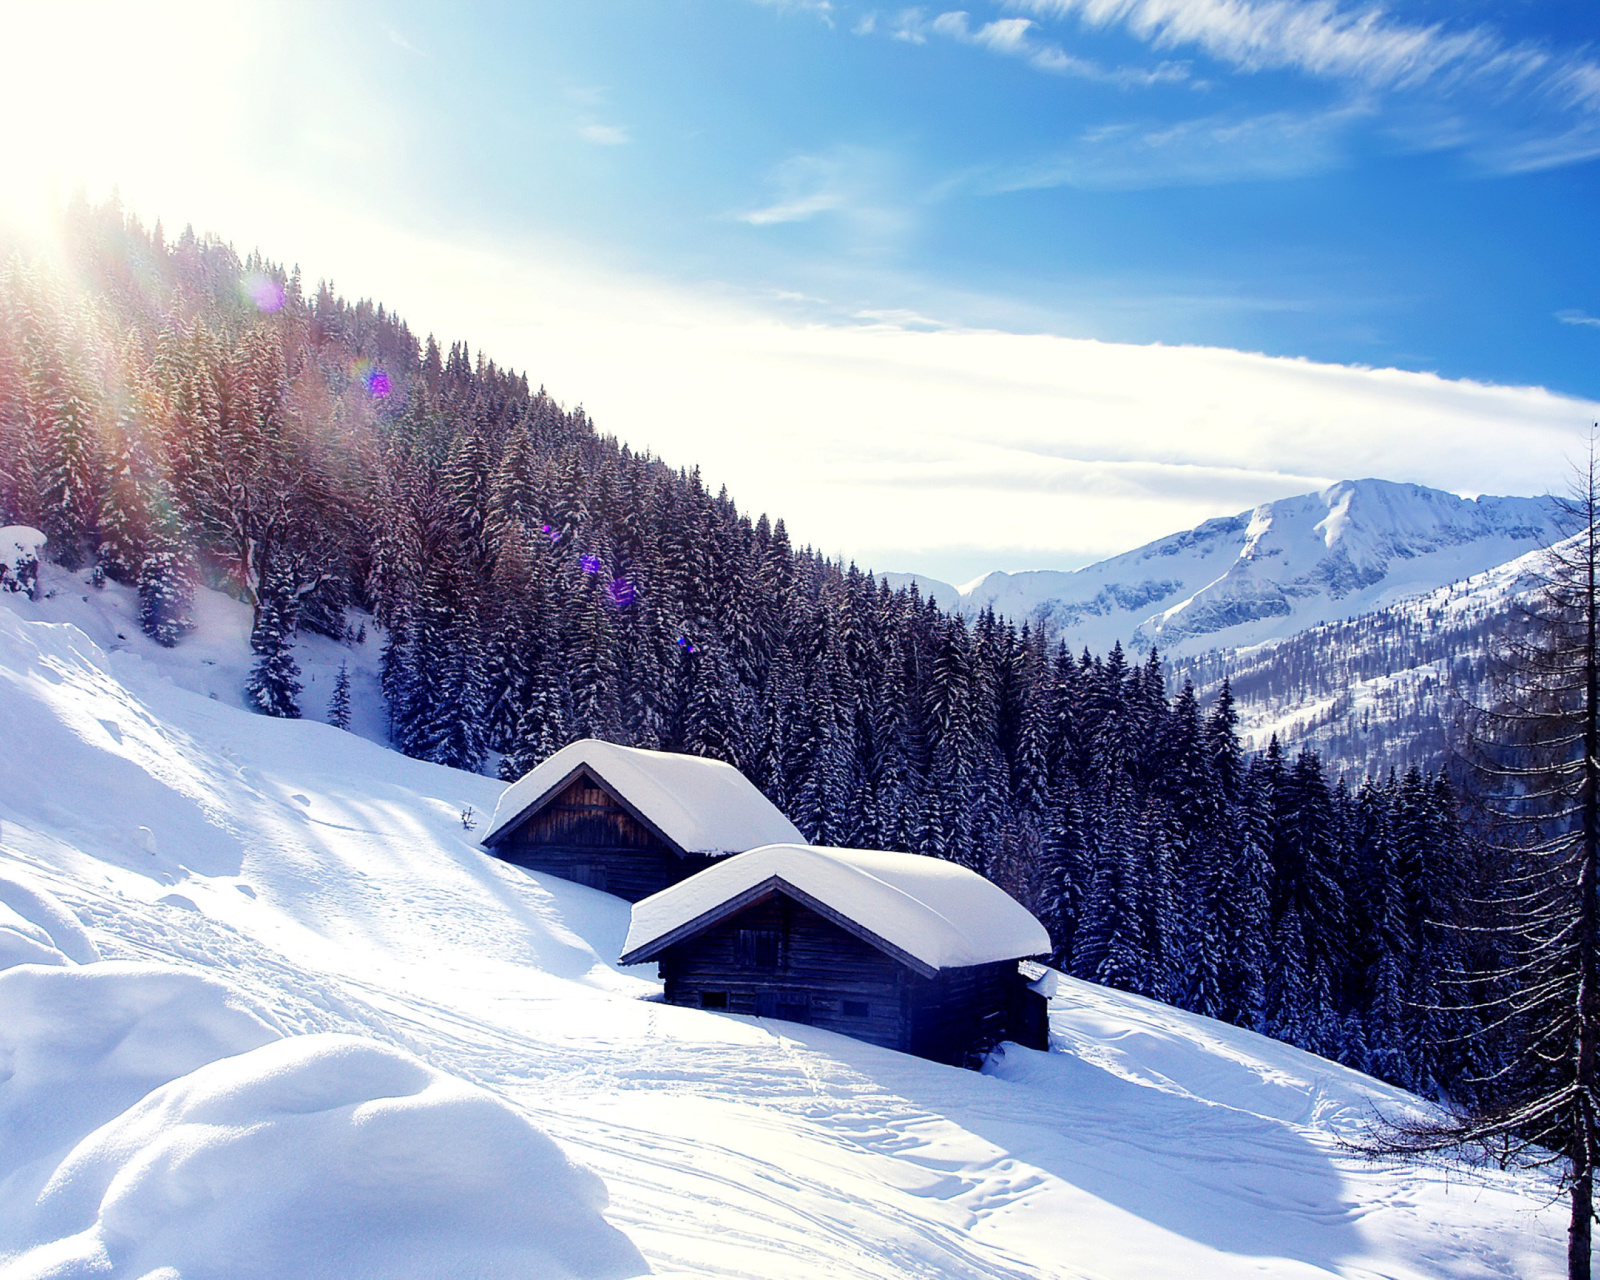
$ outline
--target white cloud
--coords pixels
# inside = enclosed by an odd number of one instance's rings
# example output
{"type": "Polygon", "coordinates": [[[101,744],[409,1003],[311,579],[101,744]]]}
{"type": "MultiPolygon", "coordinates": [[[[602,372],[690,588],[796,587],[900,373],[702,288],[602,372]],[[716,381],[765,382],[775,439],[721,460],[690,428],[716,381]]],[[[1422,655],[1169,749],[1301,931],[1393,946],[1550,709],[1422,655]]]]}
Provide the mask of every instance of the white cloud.
{"type": "Polygon", "coordinates": [[[1536,492],[1565,483],[1565,459],[1580,449],[1600,406],[1535,389],[1488,386],[1417,373],[1334,366],[1217,349],[1134,345],[973,330],[916,331],[920,318],[878,314],[866,325],[789,323],[771,304],[743,304],[583,267],[569,245],[488,252],[353,221],[333,210],[296,202],[261,239],[316,272],[334,266],[346,290],[391,301],[417,330],[462,336],[570,404],[582,403],[602,429],[677,466],[699,464],[711,488],[725,484],[744,510],[784,516],[795,539],[879,569],[912,569],[959,581],[991,567],[1065,567],[1132,547],[1152,537],[1342,478],[1376,475],[1464,492],[1536,492]]]}
{"type": "Polygon", "coordinates": [[[1014,191],[1064,186],[1090,190],[1125,190],[1288,178],[1323,170],[1341,162],[1343,137],[1352,123],[1371,114],[1371,107],[1357,103],[1312,113],[1274,112],[1252,116],[1218,115],[1170,123],[1114,124],[1087,130],[1049,156],[1010,170],[986,175],[977,185],[992,191],[1014,191]]]}
{"type": "Polygon", "coordinates": [[[770,181],[772,196],[767,203],[731,215],[737,220],[758,227],[807,222],[828,214],[837,218],[858,247],[884,247],[901,234],[911,218],[905,203],[895,194],[897,161],[882,150],[842,144],[821,153],[791,156],[776,167],[770,181]]]}
{"type": "Polygon", "coordinates": [[[589,143],[602,146],[613,146],[624,145],[631,141],[629,133],[623,127],[593,122],[583,122],[576,128],[580,138],[589,143]]]}
{"type": "Polygon", "coordinates": [[[1600,328],[1600,317],[1591,316],[1580,310],[1568,309],[1556,313],[1556,317],[1561,323],[1569,325],[1600,328]]]}
{"type": "Polygon", "coordinates": [[[813,14],[831,28],[834,24],[833,19],[835,7],[831,0],[750,0],[763,8],[769,8],[784,12],[795,11],[813,14]]]}
{"type": "MultiPolygon", "coordinates": [[[[1067,53],[1060,45],[1036,38],[1037,24],[1029,18],[1000,18],[974,26],[968,12],[959,10],[942,12],[930,19],[921,8],[902,9],[887,31],[895,39],[923,45],[931,34],[982,49],[1000,56],[1016,58],[1041,71],[1075,78],[1128,87],[1186,80],[1189,71],[1183,63],[1165,61],[1154,67],[1106,67],[1099,63],[1067,53]]],[[[852,28],[857,35],[869,35],[878,31],[875,12],[852,28]]]]}
{"type": "Polygon", "coordinates": [[[1015,7],[1050,16],[1075,15],[1091,27],[1122,25],[1140,38],[1164,49],[1195,45],[1212,57],[1249,71],[1292,68],[1321,76],[1358,79],[1377,84],[1408,83],[1449,72],[1493,70],[1508,78],[1537,71],[1547,56],[1530,47],[1512,48],[1483,27],[1450,34],[1437,25],[1415,26],[1390,20],[1381,8],[1346,9],[1331,0],[1096,0],[1008,0],[1015,7]]]}
{"type": "Polygon", "coordinates": [[[1518,173],[1583,162],[1600,155],[1600,66],[1585,49],[1564,51],[1529,41],[1513,41],[1486,24],[1452,29],[1441,23],[1421,25],[1393,18],[1378,4],[1345,5],[1337,0],[1001,0],[1039,20],[1071,18],[1090,30],[1119,27],[1158,50],[1195,50],[1242,73],[1290,71],[1344,85],[1361,101],[1383,98],[1385,132],[1404,147],[1421,150],[1457,149],[1491,173],[1518,173]]]}

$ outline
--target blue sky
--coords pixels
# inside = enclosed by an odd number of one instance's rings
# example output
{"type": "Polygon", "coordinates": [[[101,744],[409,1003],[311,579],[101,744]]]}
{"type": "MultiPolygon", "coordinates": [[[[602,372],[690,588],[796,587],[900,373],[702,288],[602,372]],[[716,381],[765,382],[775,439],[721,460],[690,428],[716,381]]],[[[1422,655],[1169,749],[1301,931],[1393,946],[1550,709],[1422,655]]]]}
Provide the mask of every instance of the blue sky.
{"type": "Polygon", "coordinates": [[[580,5],[373,8],[366,34],[375,69],[445,179],[431,215],[501,234],[533,230],[579,240],[613,264],[783,300],[798,314],[840,319],[871,313],[1135,342],[1195,343],[1600,393],[1600,311],[1600,24],[1587,0],[1345,7],[1288,0],[1253,4],[1203,0],[1043,0],[951,10],[713,0],[601,0],[580,5]]]}
{"type": "Polygon", "coordinates": [[[1354,5],[1335,0],[973,0],[967,9],[731,0],[612,0],[508,5],[150,0],[141,6],[0,1],[12,57],[0,86],[0,115],[30,124],[0,134],[0,216],[47,236],[41,210],[78,185],[175,229],[187,222],[400,310],[418,332],[462,339],[589,411],[601,429],[726,485],[744,508],[784,516],[797,539],[866,565],[962,581],[988,568],[1070,568],[1215,516],[1347,478],[1378,476],[1469,493],[1557,489],[1600,409],[1600,42],[1591,0],[1354,5]]]}

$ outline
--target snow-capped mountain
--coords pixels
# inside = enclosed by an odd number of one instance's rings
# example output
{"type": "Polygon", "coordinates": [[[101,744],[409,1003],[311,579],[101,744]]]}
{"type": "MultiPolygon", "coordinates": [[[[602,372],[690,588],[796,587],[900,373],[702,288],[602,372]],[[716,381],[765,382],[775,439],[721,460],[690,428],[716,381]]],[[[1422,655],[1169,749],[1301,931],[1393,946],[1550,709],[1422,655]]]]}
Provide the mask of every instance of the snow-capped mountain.
{"type": "MultiPolygon", "coordinates": [[[[662,1005],[654,974],[616,965],[629,914],[620,899],[488,857],[469,818],[492,811],[501,783],[401,756],[329,725],[251,715],[235,704],[246,653],[229,609],[204,610],[193,643],[163,651],[121,622],[125,597],[59,581],[43,600],[0,595],[0,1271],[7,1277],[550,1277],[620,1280],[645,1273],[797,1280],[1003,1280],[1152,1277],[1555,1277],[1563,1273],[1564,1216],[1533,1174],[1365,1162],[1343,1145],[1378,1113],[1416,1113],[1418,1100],[1344,1067],[1243,1030],[1081,981],[1055,980],[1049,1053],[1010,1047],[979,1074],[922,1061],[807,1026],[662,1005]]],[[[298,650],[325,683],[333,654],[298,650]]]]}
{"type": "Polygon", "coordinates": [[[1487,683],[1487,650],[1519,599],[1536,590],[1541,580],[1543,553],[1535,551],[1468,578],[1366,614],[1323,623],[1296,634],[1243,649],[1227,648],[1175,659],[1168,668],[1171,681],[1192,680],[1203,699],[1214,694],[1226,676],[1235,695],[1243,741],[1248,748],[1262,750],[1274,735],[1286,750],[1314,749],[1335,774],[1379,776],[1414,765],[1430,770],[1448,763],[1457,715],[1467,705],[1493,701],[1487,683]]]}
{"type": "Polygon", "coordinates": [[[916,575],[886,575],[893,585],[915,581],[921,593],[970,615],[988,608],[1016,620],[1044,621],[1073,647],[1104,651],[1116,641],[1138,650],[1156,644],[1169,657],[1251,645],[1338,619],[1367,613],[1501,565],[1559,537],[1558,504],[1550,497],[1484,497],[1469,499],[1420,486],[1368,479],[1340,482],[1321,491],[1272,502],[1232,517],[1218,518],[1077,571],[992,572],[959,589],[916,575]]]}

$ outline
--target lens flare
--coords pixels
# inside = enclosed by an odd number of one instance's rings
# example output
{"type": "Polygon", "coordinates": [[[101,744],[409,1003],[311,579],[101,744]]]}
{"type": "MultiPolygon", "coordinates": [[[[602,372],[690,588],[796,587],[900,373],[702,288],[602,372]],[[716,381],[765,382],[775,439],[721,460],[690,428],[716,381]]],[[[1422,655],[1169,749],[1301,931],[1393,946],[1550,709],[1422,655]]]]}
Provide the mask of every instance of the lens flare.
{"type": "Polygon", "coordinates": [[[587,553],[580,558],[580,566],[585,574],[598,574],[602,567],[599,557],[587,553]]]}
{"type": "Polygon", "coordinates": [[[611,580],[607,587],[607,594],[613,606],[620,610],[630,607],[634,600],[636,592],[634,586],[627,578],[618,577],[611,580]]]}
{"type": "Polygon", "coordinates": [[[684,649],[686,653],[695,653],[695,645],[685,636],[680,636],[676,642],[678,646],[684,649]]]}
{"type": "Polygon", "coordinates": [[[276,313],[284,306],[285,296],[283,285],[271,277],[260,273],[252,273],[241,280],[241,290],[246,298],[261,311],[265,313],[276,313]]]}
{"type": "Polygon", "coordinates": [[[378,399],[388,397],[392,390],[392,382],[387,372],[368,359],[363,358],[357,360],[352,367],[352,377],[363,385],[369,397],[378,399]]]}

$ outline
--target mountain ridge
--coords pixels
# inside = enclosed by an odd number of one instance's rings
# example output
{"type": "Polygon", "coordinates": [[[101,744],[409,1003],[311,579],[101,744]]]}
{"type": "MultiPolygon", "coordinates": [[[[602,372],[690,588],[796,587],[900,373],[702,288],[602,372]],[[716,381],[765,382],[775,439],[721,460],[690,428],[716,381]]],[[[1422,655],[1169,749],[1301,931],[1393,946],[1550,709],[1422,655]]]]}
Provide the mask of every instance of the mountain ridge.
{"type": "Polygon", "coordinates": [[[1159,647],[1168,656],[1193,656],[1212,649],[1237,649],[1286,637],[1337,619],[1365,614],[1498,567],[1559,537],[1560,504],[1553,498],[1486,495],[1469,499],[1419,485],[1370,478],[1340,481],[1321,490],[1266,503],[1232,516],[1217,517],[1076,570],[993,571],[960,588],[916,574],[883,574],[892,587],[915,584],[920,593],[970,617],[987,610],[1048,628],[1072,647],[1103,651],[1119,640],[1127,648],[1159,647]]]}

